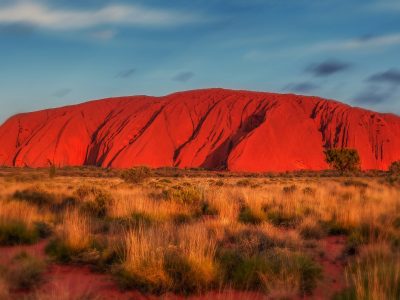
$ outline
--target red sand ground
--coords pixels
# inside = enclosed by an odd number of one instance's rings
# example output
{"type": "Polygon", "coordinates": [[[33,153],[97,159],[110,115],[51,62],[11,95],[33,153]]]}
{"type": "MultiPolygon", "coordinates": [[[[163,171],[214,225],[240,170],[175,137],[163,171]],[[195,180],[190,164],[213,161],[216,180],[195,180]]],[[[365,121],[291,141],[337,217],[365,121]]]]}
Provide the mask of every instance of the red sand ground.
{"type": "Polygon", "coordinates": [[[344,248],[345,248],[346,240],[344,236],[332,236],[326,238],[322,240],[322,248],[324,252],[324,257],[321,258],[319,262],[321,264],[323,271],[323,280],[319,284],[313,294],[312,299],[330,299],[337,293],[343,290],[346,286],[345,278],[344,273],[345,263],[343,260],[342,256],[344,248]]]}
{"type": "MultiPolygon", "coordinates": [[[[251,292],[243,292],[231,290],[227,290],[222,292],[210,292],[204,295],[192,296],[187,298],[171,294],[167,294],[160,297],[148,295],[144,295],[137,291],[123,291],[119,290],[115,283],[109,275],[92,272],[88,266],[60,265],[51,263],[47,269],[45,276],[45,283],[33,293],[46,295],[47,299],[82,299],[89,296],[95,299],[148,300],[164,299],[165,300],[181,300],[185,299],[198,300],[210,299],[223,300],[252,300],[273,299],[261,293],[251,292]]],[[[319,262],[323,268],[323,278],[319,283],[313,295],[304,297],[296,297],[296,299],[329,299],[336,293],[345,288],[344,273],[344,263],[340,257],[345,243],[345,238],[340,236],[338,237],[328,237],[320,242],[325,255],[319,262]]],[[[43,241],[35,245],[7,247],[0,247],[0,265],[5,265],[9,264],[13,257],[23,251],[35,257],[46,258],[44,250],[47,241],[43,241]]],[[[23,295],[27,293],[26,291],[14,291],[13,295],[23,295]]]]}
{"type": "Polygon", "coordinates": [[[76,105],[13,116],[0,127],[0,165],[40,167],[48,166],[50,162],[58,166],[87,165],[121,168],[142,165],[154,167],[167,166],[185,167],[224,168],[234,171],[281,171],[306,169],[313,170],[327,169],[322,150],[328,147],[349,147],[358,149],[362,160],[362,169],[387,169],[392,162],[400,159],[400,117],[390,114],[381,114],[314,97],[218,89],[210,89],[177,93],[163,97],[134,96],[100,100],[76,105]]]}

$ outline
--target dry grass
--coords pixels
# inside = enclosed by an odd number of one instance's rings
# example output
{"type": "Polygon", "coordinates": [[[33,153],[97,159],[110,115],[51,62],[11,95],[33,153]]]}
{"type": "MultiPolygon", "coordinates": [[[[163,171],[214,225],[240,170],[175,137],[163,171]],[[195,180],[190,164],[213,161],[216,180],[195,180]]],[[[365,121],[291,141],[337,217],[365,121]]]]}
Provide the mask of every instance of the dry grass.
{"type": "Polygon", "coordinates": [[[123,188],[116,190],[113,194],[114,200],[109,210],[109,216],[113,218],[124,218],[129,217],[136,213],[139,214],[144,214],[158,221],[165,221],[178,214],[189,213],[189,208],[173,201],[165,201],[152,199],[148,195],[148,190],[138,187],[132,187],[131,189],[123,188]]]}
{"type": "Polygon", "coordinates": [[[400,257],[398,253],[394,253],[386,243],[368,245],[353,264],[347,269],[347,276],[350,283],[354,288],[354,297],[357,299],[399,299],[400,295],[400,257]]]}
{"type": "Polygon", "coordinates": [[[12,221],[16,221],[20,222],[24,224],[30,228],[37,222],[43,221],[47,221],[50,217],[44,213],[39,211],[37,207],[34,206],[27,203],[14,201],[0,201],[0,225],[8,223],[12,221]]]}
{"type": "Polygon", "coordinates": [[[200,293],[211,289],[224,290],[231,288],[261,291],[277,297],[293,297],[311,292],[320,278],[318,268],[325,237],[332,235],[344,235],[348,244],[338,263],[347,263],[347,282],[356,298],[374,299],[393,298],[399,295],[395,284],[399,279],[400,217],[400,191],[398,187],[382,184],[378,178],[223,178],[153,178],[139,185],[130,185],[117,178],[65,177],[26,179],[22,181],[9,180],[0,177],[0,226],[16,220],[32,231],[38,223],[50,224],[54,230],[52,240],[56,240],[66,247],[55,246],[53,251],[63,252],[57,259],[66,255],[65,251],[92,256],[85,260],[63,260],[89,263],[101,270],[115,274],[122,286],[153,293],[176,292],[182,294],[200,293]],[[15,192],[38,187],[52,195],[57,203],[70,199],[72,206],[42,207],[12,197],[15,192]],[[77,191],[82,186],[106,193],[109,201],[102,208],[102,213],[88,213],[87,202],[96,203],[95,195],[89,199],[79,198],[77,191]]]}
{"type": "Polygon", "coordinates": [[[166,290],[182,290],[181,281],[191,280],[194,289],[200,289],[204,286],[211,284],[216,275],[215,260],[216,240],[209,235],[206,225],[200,224],[190,225],[186,225],[179,227],[167,223],[159,226],[147,228],[142,226],[130,231],[125,234],[124,255],[122,266],[125,275],[136,287],[141,288],[146,291],[158,292],[166,290]],[[175,278],[175,275],[181,272],[189,278],[175,278]]]}
{"type": "MultiPolygon", "coordinates": [[[[125,234],[125,249],[122,267],[128,276],[133,280],[139,281],[140,284],[147,286],[155,287],[155,289],[162,289],[167,288],[171,284],[170,280],[163,267],[164,265],[165,254],[172,240],[172,231],[167,228],[154,228],[146,229],[140,225],[138,229],[130,231],[125,234]]],[[[128,283],[123,283],[129,286],[129,282],[128,283]]]]}
{"type": "Polygon", "coordinates": [[[59,231],[59,235],[64,244],[73,251],[80,251],[86,249],[89,245],[92,238],[91,235],[91,225],[90,220],[87,216],[82,214],[75,210],[67,211],[63,217],[62,223],[60,225],[59,231]]]}
{"type": "Polygon", "coordinates": [[[209,190],[207,195],[210,202],[217,210],[221,224],[234,224],[237,222],[240,209],[240,205],[238,196],[235,192],[235,189],[217,188],[209,190]]]}

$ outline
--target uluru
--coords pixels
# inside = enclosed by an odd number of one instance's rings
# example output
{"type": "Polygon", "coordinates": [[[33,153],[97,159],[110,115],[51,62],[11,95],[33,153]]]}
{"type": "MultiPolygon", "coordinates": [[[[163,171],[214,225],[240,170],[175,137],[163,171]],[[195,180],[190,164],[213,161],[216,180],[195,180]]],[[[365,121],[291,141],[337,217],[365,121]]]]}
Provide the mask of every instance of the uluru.
{"type": "Polygon", "coordinates": [[[135,96],[103,99],[70,106],[20,114],[10,117],[0,128],[0,164],[7,166],[45,167],[51,164],[58,166],[78,166],[89,165],[116,168],[125,168],[141,165],[156,167],[172,166],[181,168],[198,167],[210,169],[224,169],[232,171],[264,172],[271,171],[320,170],[328,168],[324,156],[324,150],[330,148],[356,148],[361,156],[361,169],[387,169],[392,162],[400,159],[400,117],[392,114],[382,114],[315,97],[284,94],[216,89],[206,89],[174,93],[163,97],[135,96]]]}

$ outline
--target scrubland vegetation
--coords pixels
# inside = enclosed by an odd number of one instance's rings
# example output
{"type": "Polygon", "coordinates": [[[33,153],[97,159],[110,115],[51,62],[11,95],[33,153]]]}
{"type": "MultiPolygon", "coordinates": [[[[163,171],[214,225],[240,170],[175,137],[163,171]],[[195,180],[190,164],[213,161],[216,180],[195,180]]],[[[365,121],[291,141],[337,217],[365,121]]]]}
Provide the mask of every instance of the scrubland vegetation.
{"type": "Polygon", "coordinates": [[[41,288],[51,277],[51,265],[60,264],[91,268],[93,272],[107,274],[120,290],[136,290],[144,294],[161,295],[168,293],[187,296],[227,290],[255,292],[276,299],[307,298],[317,294],[328,299],[400,299],[400,195],[398,171],[394,166],[390,174],[364,174],[342,177],[322,176],[315,174],[272,176],[237,177],[220,173],[203,173],[199,176],[177,172],[157,171],[157,175],[144,168],[121,175],[114,171],[89,170],[83,175],[84,170],[26,170],[2,169],[0,180],[0,253],[18,246],[45,243],[45,255],[38,257],[20,251],[9,260],[0,260],[0,299],[12,298],[22,290],[29,299],[47,299],[41,288]],[[332,278],[331,268],[339,271],[332,278]],[[336,247],[341,251],[332,255],[336,247]]]}

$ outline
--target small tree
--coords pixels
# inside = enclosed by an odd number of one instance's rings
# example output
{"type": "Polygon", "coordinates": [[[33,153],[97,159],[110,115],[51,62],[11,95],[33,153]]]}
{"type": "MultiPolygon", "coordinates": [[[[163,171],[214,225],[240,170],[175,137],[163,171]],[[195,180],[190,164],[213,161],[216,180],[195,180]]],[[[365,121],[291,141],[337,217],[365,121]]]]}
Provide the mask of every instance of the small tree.
{"type": "Polygon", "coordinates": [[[357,149],[352,149],[342,148],[340,149],[329,149],[324,152],[325,153],[326,161],[332,168],[337,170],[341,172],[345,172],[347,171],[352,172],[360,170],[360,159],[357,149]]]}
{"type": "Polygon", "coordinates": [[[400,175],[400,159],[399,161],[395,161],[390,165],[389,169],[389,173],[392,175],[400,175]]]}
{"type": "Polygon", "coordinates": [[[49,169],[48,168],[48,173],[50,178],[54,178],[56,175],[56,166],[54,162],[48,159],[49,169]]]}
{"type": "Polygon", "coordinates": [[[122,179],[129,183],[132,183],[137,184],[142,182],[146,179],[150,177],[151,177],[151,169],[145,166],[139,166],[141,167],[137,167],[123,171],[122,176],[121,174],[122,179]]]}

